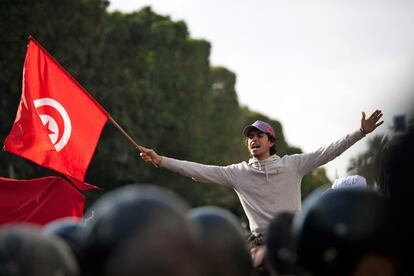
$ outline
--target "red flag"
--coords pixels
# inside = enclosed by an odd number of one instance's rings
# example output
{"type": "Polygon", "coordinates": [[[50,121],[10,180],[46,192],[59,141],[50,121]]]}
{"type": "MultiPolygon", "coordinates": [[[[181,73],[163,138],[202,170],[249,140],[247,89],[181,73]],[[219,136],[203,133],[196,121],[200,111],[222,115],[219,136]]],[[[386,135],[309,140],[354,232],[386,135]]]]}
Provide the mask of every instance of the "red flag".
{"type": "Polygon", "coordinates": [[[58,218],[71,217],[77,219],[82,219],[85,201],[85,197],[71,185],[61,178],[57,177],[46,177],[29,180],[18,180],[0,177],[0,224],[16,222],[28,222],[43,225],[58,218]]]}
{"type": "Polygon", "coordinates": [[[38,42],[30,38],[26,54],[23,72],[23,83],[21,99],[14,124],[4,143],[4,150],[23,157],[43,166],[73,177],[83,181],[85,175],[103,128],[110,115],[88,94],[88,93],[38,42]]]}

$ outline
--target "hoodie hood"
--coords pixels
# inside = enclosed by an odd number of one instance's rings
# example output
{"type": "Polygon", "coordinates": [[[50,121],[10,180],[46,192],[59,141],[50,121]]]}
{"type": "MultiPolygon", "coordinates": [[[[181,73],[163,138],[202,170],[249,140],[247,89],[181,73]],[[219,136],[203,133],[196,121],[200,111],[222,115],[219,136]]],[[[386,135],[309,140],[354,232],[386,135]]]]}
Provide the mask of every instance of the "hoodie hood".
{"type": "Polygon", "coordinates": [[[278,171],[276,166],[277,162],[280,158],[278,155],[275,154],[270,156],[267,159],[263,160],[258,160],[251,158],[249,160],[248,165],[260,172],[266,173],[266,177],[268,181],[268,174],[276,174],[278,171]]]}

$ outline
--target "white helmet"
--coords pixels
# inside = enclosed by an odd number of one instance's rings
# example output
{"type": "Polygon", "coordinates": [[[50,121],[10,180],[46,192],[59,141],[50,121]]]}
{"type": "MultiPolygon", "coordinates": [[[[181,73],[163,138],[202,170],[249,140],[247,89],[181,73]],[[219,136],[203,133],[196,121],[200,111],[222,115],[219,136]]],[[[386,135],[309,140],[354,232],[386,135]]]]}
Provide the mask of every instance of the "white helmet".
{"type": "Polygon", "coordinates": [[[365,178],[359,175],[351,175],[353,176],[342,177],[344,178],[339,178],[335,180],[331,187],[332,189],[347,188],[367,188],[367,183],[365,178]]]}

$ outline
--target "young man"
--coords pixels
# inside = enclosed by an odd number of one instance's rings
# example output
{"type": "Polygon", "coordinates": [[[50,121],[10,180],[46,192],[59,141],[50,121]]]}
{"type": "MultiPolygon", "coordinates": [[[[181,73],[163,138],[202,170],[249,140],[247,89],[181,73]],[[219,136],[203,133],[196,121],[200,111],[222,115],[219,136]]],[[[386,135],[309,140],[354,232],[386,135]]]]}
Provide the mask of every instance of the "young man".
{"type": "Polygon", "coordinates": [[[234,189],[238,196],[248,219],[252,235],[250,239],[253,243],[263,243],[263,236],[270,222],[276,213],[283,211],[296,212],[301,211],[301,181],[303,176],[314,169],[334,159],[367,134],[375,130],[384,121],[378,122],[382,116],[381,110],[376,110],[367,120],[364,111],[362,115],[360,129],[329,145],[310,153],[278,156],[275,150],[275,132],[269,124],[261,121],[257,121],[245,127],[243,132],[247,139],[248,149],[252,157],[248,162],[243,162],[226,166],[217,166],[207,165],[160,156],[153,149],[140,148],[140,155],[145,162],[176,172],[200,182],[215,183],[227,186],[234,189]]]}

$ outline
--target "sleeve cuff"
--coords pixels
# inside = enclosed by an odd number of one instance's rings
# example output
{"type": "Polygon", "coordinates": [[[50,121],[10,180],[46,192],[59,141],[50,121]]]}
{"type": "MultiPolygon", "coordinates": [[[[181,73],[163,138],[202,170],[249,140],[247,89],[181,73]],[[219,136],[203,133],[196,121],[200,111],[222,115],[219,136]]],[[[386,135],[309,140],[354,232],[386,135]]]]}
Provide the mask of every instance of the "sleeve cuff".
{"type": "Polygon", "coordinates": [[[366,135],[366,133],[362,130],[364,129],[360,128],[359,131],[362,135],[364,138],[366,135]]]}

